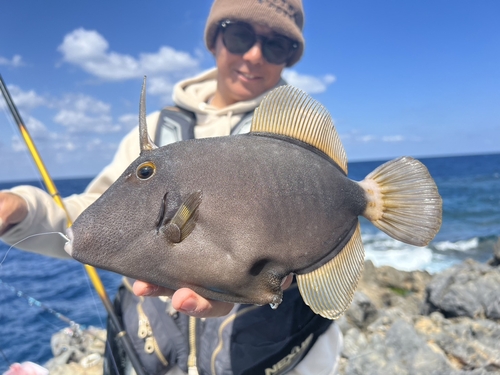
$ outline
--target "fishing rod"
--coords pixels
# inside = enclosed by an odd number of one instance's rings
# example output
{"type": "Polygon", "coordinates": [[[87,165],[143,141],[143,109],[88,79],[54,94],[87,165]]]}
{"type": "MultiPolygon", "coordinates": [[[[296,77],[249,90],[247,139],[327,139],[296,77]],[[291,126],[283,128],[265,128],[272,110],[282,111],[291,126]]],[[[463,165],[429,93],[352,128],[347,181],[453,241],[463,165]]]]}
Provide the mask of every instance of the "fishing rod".
{"type": "MultiPolygon", "coordinates": [[[[33,141],[12,99],[4,81],[0,73],[0,89],[19,129],[25,143],[41,175],[48,192],[54,200],[65,212],[67,219],[68,227],[72,225],[72,221],[61,197],[39,154],[33,141]]],[[[147,375],[141,363],[128,336],[114,310],[110,300],[99,276],[95,268],[85,264],[84,267],[91,281],[105,308],[116,331],[119,332],[115,337],[116,340],[120,340],[129,359],[137,374],[138,375],[147,375]]]]}
{"type": "Polygon", "coordinates": [[[80,325],[75,322],[61,313],[58,312],[47,306],[33,297],[28,295],[22,291],[7,283],[0,279],[0,285],[2,285],[9,289],[19,297],[26,299],[30,306],[36,306],[48,312],[64,322],[70,326],[71,328],[75,327],[79,330],[80,325]]]}

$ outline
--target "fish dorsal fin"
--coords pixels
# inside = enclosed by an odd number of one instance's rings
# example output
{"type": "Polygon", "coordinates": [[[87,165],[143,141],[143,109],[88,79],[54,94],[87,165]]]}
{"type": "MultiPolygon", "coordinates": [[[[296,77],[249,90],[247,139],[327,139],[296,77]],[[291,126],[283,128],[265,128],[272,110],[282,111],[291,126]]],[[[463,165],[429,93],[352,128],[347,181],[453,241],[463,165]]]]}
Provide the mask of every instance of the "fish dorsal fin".
{"type": "Polygon", "coordinates": [[[165,228],[165,232],[170,241],[177,243],[182,241],[193,231],[198,215],[198,211],[197,209],[201,202],[202,196],[202,191],[196,191],[190,195],[181,205],[174,216],[165,228]]]}
{"type": "Polygon", "coordinates": [[[297,282],[301,296],[306,304],[316,313],[328,319],[337,319],[346,311],[352,301],[364,264],[364,250],[361,238],[360,226],[358,222],[358,227],[345,247],[329,262],[307,274],[297,275],[297,282]]]}
{"type": "Polygon", "coordinates": [[[256,108],[252,121],[251,132],[257,133],[269,133],[287,136],[304,142],[323,152],[336,162],[347,175],[347,160],[345,152],[330,115],[325,107],[301,90],[286,84],[275,89],[265,96],[258,108],[256,108]]]}

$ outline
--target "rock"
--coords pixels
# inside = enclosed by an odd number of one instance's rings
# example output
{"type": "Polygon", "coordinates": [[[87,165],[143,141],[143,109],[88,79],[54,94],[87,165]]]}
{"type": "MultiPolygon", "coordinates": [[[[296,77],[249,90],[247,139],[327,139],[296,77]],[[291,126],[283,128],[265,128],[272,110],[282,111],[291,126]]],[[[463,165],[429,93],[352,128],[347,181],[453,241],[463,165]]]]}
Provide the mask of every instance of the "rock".
{"type": "Polygon", "coordinates": [[[355,294],[352,302],[346,313],[346,318],[354,325],[359,328],[365,328],[369,324],[376,318],[377,314],[377,310],[375,306],[368,296],[362,292],[355,292],[355,294]]]}
{"type": "Polygon", "coordinates": [[[51,342],[51,346],[54,357],[47,362],[44,366],[49,370],[51,375],[63,375],[67,374],[82,375],[103,375],[103,360],[106,336],[106,331],[92,327],[82,330],[77,326],[73,327],[61,330],[52,336],[51,342]]]}
{"type": "Polygon", "coordinates": [[[450,268],[435,276],[427,287],[427,296],[426,303],[422,311],[424,313],[429,313],[433,311],[440,311],[447,317],[453,317],[466,316],[472,318],[481,318],[500,319],[500,313],[500,269],[485,264],[481,264],[469,259],[459,265],[450,268]]]}
{"type": "Polygon", "coordinates": [[[475,320],[465,317],[448,320],[442,314],[435,312],[428,317],[424,316],[418,317],[415,322],[415,330],[429,342],[434,343],[446,356],[456,369],[481,369],[500,371],[500,324],[489,320],[475,320]]]}
{"type": "Polygon", "coordinates": [[[480,375],[500,374],[500,268],[469,260],[433,276],[425,272],[406,272],[387,267],[376,268],[370,261],[365,264],[366,273],[362,277],[352,305],[338,323],[344,334],[344,345],[340,367],[340,375],[368,374],[381,375],[403,374],[414,375],[434,374],[445,375],[480,375]]]}
{"type": "Polygon", "coordinates": [[[351,356],[345,370],[345,375],[352,375],[371,374],[375,375],[434,374],[448,374],[452,369],[444,355],[433,350],[427,344],[416,332],[412,326],[403,320],[396,320],[387,331],[385,337],[379,334],[374,336],[357,356],[351,356]]]}
{"type": "Polygon", "coordinates": [[[496,267],[500,265],[500,237],[497,242],[495,244],[493,248],[493,259],[489,260],[488,263],[490,265],[494,267],[496,267]]]}
{"type": "Polygon", "coordinates": [[[343,347],[342,356],[349,359],[349,358],[354,357],[367,346],[368,342],[366,335],[356,328],[350,328],[344,336],[344,343],[343,347]]]}

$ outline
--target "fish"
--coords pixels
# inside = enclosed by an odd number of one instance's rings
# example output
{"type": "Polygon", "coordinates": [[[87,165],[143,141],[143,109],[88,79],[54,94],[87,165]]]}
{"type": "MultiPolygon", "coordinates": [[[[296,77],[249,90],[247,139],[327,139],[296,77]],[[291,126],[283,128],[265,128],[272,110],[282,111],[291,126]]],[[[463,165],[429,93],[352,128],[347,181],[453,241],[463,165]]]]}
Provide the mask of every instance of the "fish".
{"type": "Polygon", "coordinates": [[[255,111],[249,134],[187,140],[158,147],[150,140],[146,125],[145,105],[146,85],[144,80],[139,110],[140,155],[106,191],[76,219],[67,232],[69,240],[64,249],[79,262],[175,290],[186,286],[206,298],[235,303],[278,306],[283,298],[282,284],[288,275],[294,274],[303,300],[315,313],[329,319],[338,319],[351,304],[364,264],[364,253],[358,217],[364,216],[389,236],[414,246],[425,246],[435,237],[442,223],[442,201],[435,183],[425,165],[411,157],[401,157],[381,165],[360,182],[349,179],[346,154],[329,112],[323,105],[299,89],[289,85],[280,86],[267,94],[255,111]]]}

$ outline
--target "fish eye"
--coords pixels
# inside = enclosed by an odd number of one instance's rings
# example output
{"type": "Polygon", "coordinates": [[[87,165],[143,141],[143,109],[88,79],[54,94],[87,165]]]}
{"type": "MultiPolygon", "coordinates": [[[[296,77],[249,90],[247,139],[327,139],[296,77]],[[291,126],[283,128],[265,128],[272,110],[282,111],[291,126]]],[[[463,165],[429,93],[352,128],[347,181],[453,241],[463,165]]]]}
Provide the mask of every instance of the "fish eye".
{"type": "Polygon", "coordinates": [[[136,173],[137,177],[142,180],[146,180],[150,178],[155,174],[156,168],[154,164],[152,162],[148,161],[143,163],[137,168],[136,173]]]}

